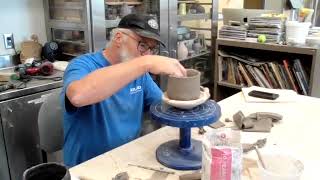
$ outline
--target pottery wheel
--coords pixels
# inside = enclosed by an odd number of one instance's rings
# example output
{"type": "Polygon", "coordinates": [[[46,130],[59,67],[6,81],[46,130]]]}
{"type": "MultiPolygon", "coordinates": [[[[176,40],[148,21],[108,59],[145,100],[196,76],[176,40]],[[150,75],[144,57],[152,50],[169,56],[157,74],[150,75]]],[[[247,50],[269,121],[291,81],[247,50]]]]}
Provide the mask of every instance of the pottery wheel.
{"type": "Polygon", "coordinates": [[[191,139],[191,128],[205,126],[209,124],[213,123],[218,120],[221,115],[221,111],[220,106],[215,102],[210,100],[192,109],[188,110],[184,110],[169,106],[164,103],[158,103],[151,105],[150,110],[152,118],[162,124],[166,125],[180,128],[180,140],[174,140],[164,143],[157,148],[156,153],[157,160],[162,164],[167,167],[180,170],[196,170],[201,168],[202,152],[202,144],[200,141],[191,139]]]}

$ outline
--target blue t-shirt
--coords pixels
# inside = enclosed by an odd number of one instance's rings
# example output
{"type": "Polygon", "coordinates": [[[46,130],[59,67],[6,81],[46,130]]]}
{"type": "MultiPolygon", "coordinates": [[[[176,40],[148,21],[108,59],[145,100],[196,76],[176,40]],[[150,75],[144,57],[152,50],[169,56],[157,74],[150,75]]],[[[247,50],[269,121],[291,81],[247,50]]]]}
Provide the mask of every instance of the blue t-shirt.
{"type": "Polygon", "coordinates": [[[152,79],[149,74],[145,74],[130,83],[108,98],[98,103],[78,108],[74,107],[66,97],[65,93],[68,86],[71,82],[81,79],[90,73],[96,70],[111,65],[103,55],[101,51],[95,53],[82,55],[73,60],[68,66],[64,74],[64,85],[62,93],[62,101],[64,109],[64,161],[67,166],[71,167],[126,143],[138,137],[141,127],[143,112],[152,103],[161,100],[162,92],[152,79]]]}

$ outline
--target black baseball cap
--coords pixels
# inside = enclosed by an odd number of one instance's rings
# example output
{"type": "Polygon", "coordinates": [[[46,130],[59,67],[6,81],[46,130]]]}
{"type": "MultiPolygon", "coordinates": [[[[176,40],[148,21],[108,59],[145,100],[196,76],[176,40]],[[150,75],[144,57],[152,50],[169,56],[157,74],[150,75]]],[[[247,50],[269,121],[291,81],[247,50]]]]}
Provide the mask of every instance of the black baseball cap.
{"type": "Polygon", "coordinates": [[[153,39],[159,42],[164,46],[166,45],[161,41],[161,40],[159,32],[159,26],[157,22],[152,16],[135,14],[130,14],[128,15],[127,15],[121,19],[118,25],[118,28],[122,28],[129,29],[133,31],[137,34],[142,37],[153,39]]]}

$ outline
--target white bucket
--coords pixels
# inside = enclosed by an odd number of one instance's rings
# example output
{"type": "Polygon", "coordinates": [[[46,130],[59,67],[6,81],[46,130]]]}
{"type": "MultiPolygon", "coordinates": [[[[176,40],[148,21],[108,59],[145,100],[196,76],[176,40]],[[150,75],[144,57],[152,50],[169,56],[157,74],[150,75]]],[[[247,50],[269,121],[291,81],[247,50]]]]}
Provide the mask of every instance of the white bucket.
{"type": "Polygon", "coordinates": [[[289,43],[293,43],[304,44],[306,40],[306,38],[308,34],[309,28],[311,25],[311,23],[309,22],[288,21],[287,21],[286,24],[286,42],[289,43]]]}

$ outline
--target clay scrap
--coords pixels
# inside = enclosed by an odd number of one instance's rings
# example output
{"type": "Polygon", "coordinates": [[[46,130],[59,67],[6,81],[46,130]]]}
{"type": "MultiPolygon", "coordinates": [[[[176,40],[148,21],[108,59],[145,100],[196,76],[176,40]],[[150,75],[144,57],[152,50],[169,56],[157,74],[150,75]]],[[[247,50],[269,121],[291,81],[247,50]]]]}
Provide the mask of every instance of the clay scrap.
{"type": "Polygon", "coordinates": [[[210,127],[216,129],[220,128],[225,126],[225,124],[219,120],[213,123],[208,125],[210,127]]]}
{"type": "Polygon", "coordinates": [[[249,152],[255,149],[255,147],[260,148],[264,147],[267,141],[267,140],[265,137],[264,139],[260,139],[255,142],[256,143],[250,144],[242,144],[244,154],[245,153],[249,152]]]}
{"type": "Polygon", "coordinates": [[[270,132],[272,127],[273,127],[273,122],[277,122],[283,119],[282,115],[276,113],[268,112],[259,112],[253,113],[247,116],[243,116],[245,115],[241,112],[243,111],[239,111],[233,115],[233,120],[239,129],[249,132],[270,132]]]}
{"type": "Polygon", "coordinates": [[[114,180],[129,180],[129,176],[127,172],[123,172],[119,173],[113,178],[111,179],[114,180]]]}

